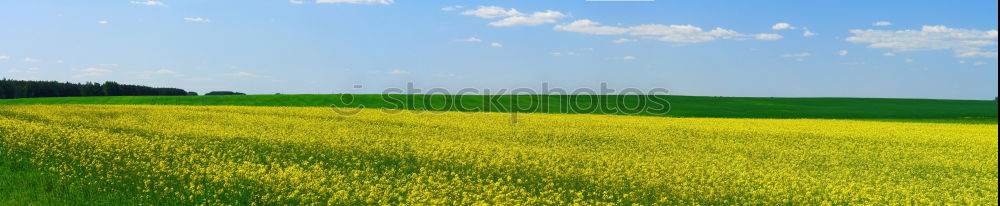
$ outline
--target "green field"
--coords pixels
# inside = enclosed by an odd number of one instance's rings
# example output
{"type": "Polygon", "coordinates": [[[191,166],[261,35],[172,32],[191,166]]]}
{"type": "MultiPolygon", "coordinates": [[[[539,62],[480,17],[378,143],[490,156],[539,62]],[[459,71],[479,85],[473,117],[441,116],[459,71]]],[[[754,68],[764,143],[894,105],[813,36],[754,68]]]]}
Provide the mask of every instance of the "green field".
{"type": "MultiPolygon", "coordinates": [[[[770,118],[793,119],[799,118],[820,119],[853,119],[920,122],[969,123],[997,123],[997,103],[992,101],[957,100],[903,99],[847,98],[756,98],[677,96],[660,96],[671,104],[671,111],[665,115],[657,113],[626,113],[630,115],[680,117],[755,118],[770,118]]],[[[206,105],[324,107],[334,105],[345,107],[387,108],[417,110],[438,110],[476,112],[510,112],[513,106],[524,108],[519,112],[581,114],[627,114],[615,111],[587,110],[594,106],[614,108],[624,105],[631,107],[651,103],[635,96],[620,98],[616,96],[463,96],[395,95],[391,97],[402,100],[410,98],[409,103],[387,101],[379,95],[354,95],[353,104],[340,103],[344,95],[252,95],[248,96],[190,96],[168,97],[153,96],[133,97],[83,97],[0,100],[0,105],[71,104],[150,105],[206,105]],[[448,109],[446,102],[456,102],[465,108],[452,107],[448,109]],[[570,110],[568,105],[578,105],[582,110],[570,110]]]]}

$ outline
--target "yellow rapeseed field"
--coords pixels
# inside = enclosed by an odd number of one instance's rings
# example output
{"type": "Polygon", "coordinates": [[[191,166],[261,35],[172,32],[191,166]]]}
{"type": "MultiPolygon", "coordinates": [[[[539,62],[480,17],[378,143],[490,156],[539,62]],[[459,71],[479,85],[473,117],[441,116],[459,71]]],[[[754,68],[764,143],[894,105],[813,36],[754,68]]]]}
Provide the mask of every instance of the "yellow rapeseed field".
{"type": "Polygon", "coordinates": [[[677,118],[587,115],[519,114],[520,124],[511,126],[508,113],[404,113],[393,115],[370,109],[355,116],[339,116],[328,108],[62,105],[56,106],[0,106],[0,158],[22,163],[54,175],[71,187],[92,187],[108,193],[122,194],[148,204],[269,205],[442,204],[473,205],[755,205],[759,204],[862,205],[998,205],[998,125],[902,123],[838,120],[784,120],[677,118]]]}

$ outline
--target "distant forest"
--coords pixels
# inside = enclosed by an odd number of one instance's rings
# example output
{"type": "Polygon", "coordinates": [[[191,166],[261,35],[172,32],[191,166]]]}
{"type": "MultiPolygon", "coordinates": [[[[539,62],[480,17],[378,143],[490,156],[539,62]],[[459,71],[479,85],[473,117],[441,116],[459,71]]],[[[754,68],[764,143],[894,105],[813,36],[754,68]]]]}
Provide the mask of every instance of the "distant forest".
{"type": "Polygon", "coordinates": [[[195,93],[190,93],[182,89],[172,88],[155,88],[146,86],[122,84],[110,81],[103,84],[95,83],[64,83],[52,81],[27,81],[2,79],[0,82],[0,99],[30,98],[41,97],[70,97],[93,96],[175,96],[198,95],[195,93]]]}

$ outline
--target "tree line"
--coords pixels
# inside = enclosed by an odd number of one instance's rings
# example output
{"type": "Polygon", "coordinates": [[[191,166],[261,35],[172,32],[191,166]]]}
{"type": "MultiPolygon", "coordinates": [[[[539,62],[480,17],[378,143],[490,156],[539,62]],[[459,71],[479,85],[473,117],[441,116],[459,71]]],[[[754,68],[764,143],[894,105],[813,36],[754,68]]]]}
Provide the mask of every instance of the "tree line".
{"type": "Polygon", "coordinates": [[[159,88],[137,85],[121,84],[111,81],[105,82],[104,84],[96,83],[76,83],[49,81],[29,81],[0,79],[0,99],[30,98],[41,97],[70,97],[93,96],[175,96],[198,95],[195,93],[190,93],[182,89],[172,88],[159,88]]]}

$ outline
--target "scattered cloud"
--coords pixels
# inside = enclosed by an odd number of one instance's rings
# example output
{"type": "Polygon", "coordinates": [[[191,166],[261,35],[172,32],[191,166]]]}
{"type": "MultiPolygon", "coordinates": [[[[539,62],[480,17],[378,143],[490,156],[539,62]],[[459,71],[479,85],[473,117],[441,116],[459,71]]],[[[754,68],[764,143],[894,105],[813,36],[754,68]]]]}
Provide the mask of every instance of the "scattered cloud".
{"type": "Polygon", "coordinates": [[[629,32],[631,30],[629,28],[625,28],[612,26],[601,26],[600,22],[595,22],[588,19],[584,19],[569,23],[571,24],[558,25],[554,27],[555,30],[560,31],[574,32],[581,33],[597,35],[619,35],[624,34],[629,32]]]}
{"type": "Polygon", "coordinates": [[[388,73],[391,75],[401,75],[410,74],[410,72],[403,70],[395,69],[397,70],[393,70],[388,73]]]}
{"type": "Polygon", "coordinates": [[[807,57],[813,55],[810,53],[795,53],[791,54],[785,54],[781,57],[788,58],[807,57]]]}
{"type": "Polygon", "coordinates": [[[454,6],[450,6],[441,8],[441,11],[452,11],[464,8],[464,6],[460,5],[456,5],[454,6]]]}
{"type": "Polygon", "coordinates": [[[17,73],[22,73],[33,74],[37,73],[42,69],[38,68],[29,68],[23,71],[15,68],[12,68],[7,70],[8,73],[16,74],[17,73]]]}
{"type": "Polygon", "coordinates": [[[340,3],[349,4],[375,4],[390,5],[394,4],[394,0],[316,0],[317,5],[318,4],[342,4],[340,3]]]}
{"type": "Polygon", "coordinates": [[[97,22],[99,23],[97,24],[103,24],[101,25],[105,24],[109,24],[109,21],[105,20],[101,20],[97,22]]]}
{"type": "Polygon", "coordinates": [[[504,45],[500,43],[496,42],[493,42],[489,45],[492,47],[500,48],[504,47],[504,45]]]}
{"type": "Polygon", "coordinates": [[[973,65],[977,66],[986,65],[987,63],[988,62],[978,61],[976,62],[974,62],[973,65]]]}
{"type": "Polygon", "coordinates": [[[289,0],[289,3],[292,4],[301,5],[306,3],[302,0],[289,0]]]}
{"type": "Polygon", "coordinates": [[[890,56],[895,56],[896,54],[891,52],[887,52],[883,54],[883,56],[892,57],[890,56]]]}
{"type": "Polygon", "coordinates": [[[778,34],[758,34],[754,37],[758,40],[767,40],[771,41],[783,39],[783,36],[778,34]]]}
{"type": "Polygon", "coordinates": [[[66,62],[63,60],[57,60],[56,63],[58,64],[62,64],[66,62]]]}
{"type": "Polygon", "coordinates": [[[772,26],[773,31],[774,30],[792,30],[796,29],[796,28],[788,23],[778,23],[772,26]]]}
{"type": "Polygon", "coordinates": [[[515,16],[503,19],[499,21],[489,23],[492,26],[500,27],[523,26],[534,26],[544,24],[550,24],[555,23],[559,20],[569,16],[557,11],[548,10],[541,12],[536,12],[530,15],[524,16],[515,16]]]}
{"type": "Polygon", "coordinates": [[[803,36],[806,37],[810,37],[818,35],[819,34],[811,32],[808,28],[803,28],[803,36]]]}
{"type": "Polygon", "coordinates": [[[266,77],[264,76],[248,72],[236,72],[234,73],[223,74],[226,76],[238,77],[249,78],[255,78],[266,77]]]}
{"type": "Polygon", "coordinates": [[[30,58],[26,58],[22,60],[25,62],[39,62],[43,60],[40,59],[30,58]]]}
{"type": "Polygon", "coordinates": [[[478,38],[474,37],[468,37],[470,38],[455,40],[457,42],[468,42],[473,43],[482,42],[482,40],[478,38]]]}
{"type": "Polygon", "coordinates": [[[911,59],[908,58],[903,61],[906,63],[913,63],[914,61],[915,60],[911,59]]]}
{"type": "Polygon", "coordinates": [[[210,23],[211,21],[212,20],[200,17],[187,17],[182,19],[188,22],[206,23],[210,23]]]}
{"type": "Polygon", "coordinates": [[[0,56],[0,60],[6,60],[11,58],[8,56],[0,56]]]}
{"type": "Polygon", "coordinates": [[[481,6],[477,9],[473,10],[469,10],[462,13],[462,15],[468,15],[475,16],[486,19],[492,19],[504,17],[509,17],[523,15],[523,14],[513,8],[508,10],[502,7],[494,6],[481,6]]]}
{"type": "Polygon", "coordinates": [[[871,25],[876,26],[882,27],[887,26],[891,26],[892,24],[891,22],[887,21],[879,21],[874,23],[871,25]]]}
{"type": "Polygon", "coordinates": [[[622,39],[618,39],[611,41],[614,43],[620,44],[623,43],[627,43],[636,42],[639,40],[624,38],[620,38],[622,39]]]}
{"type": "Polygon", "coordinates": [[[551,24],[569,16],[558,11],[549,10],[536,12],[529,15],[512,8],[508,9],[502,7],[492,6],[482,6],[474,10],[469,10],[462,13],[462,15],[467,15],[474,16],[486,19],[492,19],[503,18],[499,20],[489,23],[489,25],[497,27],[530,26],[535,26],[543,24],[551,24]]]}
{"type": "Polygon", "coordinates": [[[858,29],[849,31],[855,36],[847,38],[848,42],[869,44],[868,48],[891,49],[896,52],[902,52],[928,50],[952,50],[956,57],[963,58],[983,57],[992,58],[997,58],[997,30],[985,31],[969,29],[959,29],[949,28],[945,26],[923,26],[921,30],[862,30],[858,29]]]}
{"type": "MultiPolygon", "coordinates": [[[[587,19],[583,19],[568,24],[558,25],[554,27],[555,30],[596,35],[627,35],[636,36],[645,39],[653,39],[666,42],[683,43],[698,43],[712,41],[720,39],[729,40],[745,40],[749,39],[770,40],[777,40],[783,38],[780,34],[760,34],[754,35],[744,34],[731,30],[721,28],[717,28],[707,31],[699,27],[688,25],[671,25],[649,24],[629,27],[609,26],[605,26],[598,22],[592,21],[587,19]]],[[[630,40],[616,40],[616,43],[624,43],[630,40]]]]}
{"type": "Polygon", "coordinates": [[[89,77],[98,76],[109,73],[111,73],[114,71],[104,68],[95,67],[91,67],[82,70],[78,70],[78,74],[71,76],[74,78],[84,78],[89,77]]]}
{"type": "Polygon", "coordinates": [[[842,50],[840,51],[839,51],[838,55],[841,56],[846,56],[850,53],[846,50],[842,50]]]}
{"type": "Polygon", "coordinates": [[[625,56],[621,58],[622,60],[627,61],[632,61],[638,59],[634,56],[625,56]]]}
{"type": "Polygon", "coordinates": [[[131,4],[148,6],[152,6],[167,7],[168,5],[162,2],[153,0],[150,0],[146,1],[132,1],[130,2],[131,4]]]}
{"type": "MultiPolygon", "coordinates": [[[[563,52],[555,52],[549,53],[553,56],[576,56],[581,55],[581,53],[573,51],[567,51],[563,52]]],[[[582,52],[591,52],[595,50],[592,48],[582,48],[578,50],[582,52]]]]}

